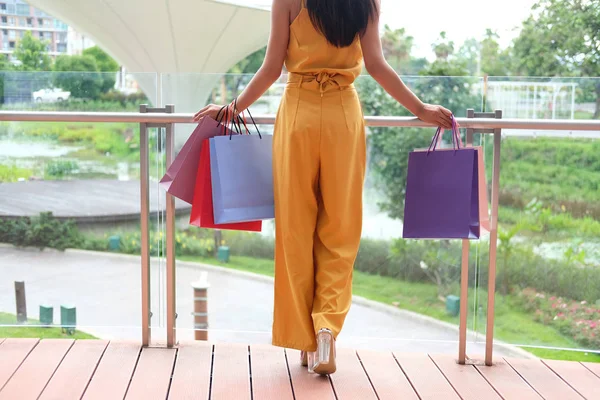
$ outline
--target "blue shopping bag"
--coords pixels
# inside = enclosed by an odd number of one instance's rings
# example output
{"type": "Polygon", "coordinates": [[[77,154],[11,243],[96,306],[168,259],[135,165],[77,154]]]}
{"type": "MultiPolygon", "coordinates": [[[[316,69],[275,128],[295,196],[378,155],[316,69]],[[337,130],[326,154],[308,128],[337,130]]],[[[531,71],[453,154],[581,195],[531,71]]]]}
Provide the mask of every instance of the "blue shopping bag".
{"type": "Polygon", "coordinates": [[[270,219],[274,219],[274,201],[272,163],[272,135],[235,135],[233,136],[218,136],[210,139],[211,181],[212,179],[214,219],[216,224],[237,223],[270,219]]]}

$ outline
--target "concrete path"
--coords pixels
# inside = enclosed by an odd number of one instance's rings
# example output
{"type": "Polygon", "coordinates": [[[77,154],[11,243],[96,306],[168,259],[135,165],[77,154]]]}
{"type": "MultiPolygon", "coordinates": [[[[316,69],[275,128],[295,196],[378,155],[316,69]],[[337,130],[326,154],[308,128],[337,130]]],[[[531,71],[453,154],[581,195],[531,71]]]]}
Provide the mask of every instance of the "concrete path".
{"type": "MultiPolygon", "coordinates": [[[[60,305],[67,304],[77,306],[77,323],[80,328],[102,338],[128,339],[139,340],[141,298],[139,257],[73,251],[61,252],[52,251],[22,250],[0,245],[0,311],[15,313],[14,281],[25,280],[29,318],[38,318],[40,303],[55,306],[55,324],[60,323],[60,305]]],[[[177,285],[178,339],[193,340],[193,318],[191,314],[193,306],[192,282],[197,281],[203,271],[208,271],[209,288],[209,337],[211,341],[258,343],[270,343],[270,331],[272,322],[273,286],[269,279],[208,266],[180,263],[177,270],[177,285]]],[[[365,349],[456,354],[458,334],[455,329],[417,317],[386,311],[385,307],[354,304],[338,342],[339,346],[365,349]]],[[[165,305],[158,302],[157,298],[164,298],[164,265],[152,261],[153,335],[154,339],[165,339],[165,305]]],[[[483,344],[470,342],[468,346],[469,354],[484,354],[483,344]]],[[[518,356],[520,353],[497,347],[496,354],[518,356]]]]}
{"type": "MultiPolygon", "coordinates": [[[[41,212],[52,212],[56,217],[73,219],[78,222],[118,221],[139,220],[140,208],[140,181],[129,181],[107,180],[93,180],[32,181],[0,184],[0,216],[12,217],[31,216],[37,216],[41,212]]],[[[153,215],[160,209],[164,209],[164,191],[158,187],[157,182],[150,182],[150,211],[153,215]],[[159,192],[161,196],[160,205],[158,198],[159,192]]],[[[192,206],[176,198],[176,206],[178,213],[188,213],[192,206]]]]}

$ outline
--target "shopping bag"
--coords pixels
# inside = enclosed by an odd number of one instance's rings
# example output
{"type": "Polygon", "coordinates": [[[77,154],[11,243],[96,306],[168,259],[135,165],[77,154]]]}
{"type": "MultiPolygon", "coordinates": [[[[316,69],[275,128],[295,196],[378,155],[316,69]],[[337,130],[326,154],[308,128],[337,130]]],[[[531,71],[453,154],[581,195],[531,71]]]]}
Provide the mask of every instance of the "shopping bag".
{"type": "Polygon", "coordinates": [[[444,130],[438,129],[428,151],[413,151],[409,156],[403,227],[403,237],[415,239],[477,239],[481,236],[478,150],[471,148],[463,148],[457,126],[453,118],[453,149],[442,151],[437,149],[438,141],[444,130]]]}
{"type": "MultiPolygon", "coordinates": [[[[491,226],[489,214],[489,208],[487,186],[487,182],[484,159],[484,151],[482,146],[475,146],[474,148],[477,154],[478,166],[478,185],[479,207],[479,217],[481,232],[479,233],[490,232],[491,226]]],[[[455,151],[451,148],[443,149],[437,148],[436,151],[455,151]]],[[[415,152],[425,152],[430,151],[430,149],[416,149],[415,152]]],[[[438,145],[441,144],[442,134],[439,137],[438,145]]]]}
{"type": "Polygon", "coordinates": [[[274,202],[272,164],[272,135],[238,135],[236,136],[219,136],[210,139],[210,157],[213,198],[214,220],[218,224],[244,222],[270,219],[274,218],[274,202]]]}
{"type": "Polygon", "coordinates": [[[487,188],[487,179],[485,170],[484,155],[483,147],[479,146],[473,148],[477,151],[478,169],[478,185],[479,207],[479,215],[481,234],[484,231],[491,232],[491,225],[489,213],[489,208],[487,188]]]}
{"type": "Polygon", "coordinates": [[[212,190],[210,167],[210,155],[209,140],[205,139],[202,143],[201,151],[195,185],[194,194],[190,218],[190,224],[196,226],[203,228],[212,228],[224,230],[236,230],[258,232],[262,232],[262,221],[257,221],[234,224],[227,224],[217,225],[214,221],[213,211],[212,190]]]}
{"type": "Polygon", "coordinates": [[[222,134],[231,134],[232,132],[219,122],[209,117],[203,117],[169,167],[166,173],[160,181],[160,185],[170,194],[190,204],[193,202],[194,188],[202,144],[204,140],[222,134]]]}

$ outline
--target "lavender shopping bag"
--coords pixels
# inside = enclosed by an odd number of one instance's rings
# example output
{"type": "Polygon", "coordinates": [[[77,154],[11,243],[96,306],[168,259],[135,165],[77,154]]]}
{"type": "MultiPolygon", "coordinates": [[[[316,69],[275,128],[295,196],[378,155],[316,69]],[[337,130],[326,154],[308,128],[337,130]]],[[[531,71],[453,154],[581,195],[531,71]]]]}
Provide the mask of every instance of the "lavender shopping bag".
{"type": "Polygon", "coordinates": [[[459,134],[455,124],[453,131],[454,151],[436,151],[438,138],[444,132],[439,128],[428,151],[413,151],[409,156],[404,217],[403,237],[415,239],[478,239],[481,233],[479,200],[478,155],[475,148],[462,148],[459,134]]]}
{"type": "Polygon", "coordinates": [[[225,133],[231,133],[225,127],[210,117],[203,117],[174,160],[161,180],[160,185],[170,194],[190,204],[193,203],[194,190],[202,144],[203,140],[225,133]]]}
{"type": "Polygon", "coordinates": [[[239,135],[231,137],[220,136],[210,139],[211,177],[212,181],[214,218],[216,224],[237,223],[270,219],[274,218],[274,202],[272,164],[272,136],[268,135],[259,136],[255,135],[239,135]]]}

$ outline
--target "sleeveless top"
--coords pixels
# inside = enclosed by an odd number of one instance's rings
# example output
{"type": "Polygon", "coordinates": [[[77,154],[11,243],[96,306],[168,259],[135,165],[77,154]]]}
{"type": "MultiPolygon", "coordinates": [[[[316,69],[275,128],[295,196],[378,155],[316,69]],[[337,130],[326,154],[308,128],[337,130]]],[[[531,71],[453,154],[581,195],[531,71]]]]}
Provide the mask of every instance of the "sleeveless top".
{"type": "Polygon", "coordinates": [[[343,48],[339,48],[329,43],[324,35],[317,30],[312,23],[309,13],[305,6],[304,0],[302,0],[302,9],[290,26],[290,35],[287,56],[285,62],[286,69],[290,72],[290,80],[294,80],[294,75],[315,76],[322,75],[327,80],[333,80],[340,86],[350,86],[362,71],[363,58],[359,34],[351,45],[343,48]]]}

